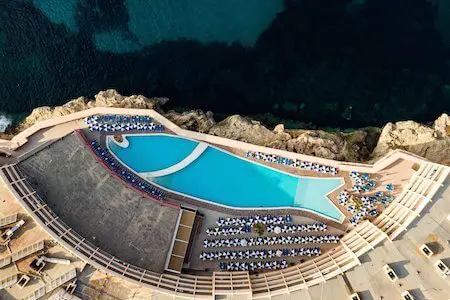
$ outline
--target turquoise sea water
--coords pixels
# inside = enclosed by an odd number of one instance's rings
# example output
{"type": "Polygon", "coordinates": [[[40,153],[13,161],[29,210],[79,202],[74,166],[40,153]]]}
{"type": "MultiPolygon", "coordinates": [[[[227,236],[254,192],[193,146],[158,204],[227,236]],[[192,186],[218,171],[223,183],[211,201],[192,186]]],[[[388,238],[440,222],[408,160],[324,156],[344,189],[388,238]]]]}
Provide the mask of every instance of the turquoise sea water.
{"type": "MultiPolygon", "coordinates": [[[[403,0],[344,1],[322,0],[62,0],[0,0],[0,114],[29,114],[35,107],[60,105],[80,96],[91,98],[100,91],[113,88],[123,95],[143,95],[147,97],[166,97],[170,99],[163,109],[200,109],[214,112],[217,121],[232,114],[248,115],[271,126],[281,123],[297,127],[346,129],[370,126],[382,126],[387,122],[410,119],[428,123],[450,108],[450,53],[449,0],[403,0]]],[[[368,157],[373,145],[369,144],[360,151],[368,157]]]]}
{"type": "MultiPolygon", "coordinates": [[[[170,41],[182,39],[196,40],[203,42],[222,42],[229,43],[238,42],[248,46],[252,46],[262,31],[268,27],[277,14],[284,9],[283,0],[248,0],[244,1],[238,0],[198,0],[194,2],[190,0],[179,0],[175,1],[163,0],[154,1],[144,0],[125,0],[123,4],[128,16],[126,23],[122,24],[121,29],[111,28],[96,28],[93,37],[97,50],[118,53],[122,53],[139,51],[145,46],[149,46],[162,41],[170,41]]],[[[33,0],[34,5],[55,24],[63,24],[71,33],[77,33],[79,29],[76,21],[77,15],[77,6],[84,2],[80,0],[67,0],[63,1],[47,0],[33,0]]],[[[94,13],[102,14],[101,6],[92,4],[91,8],[94,13]]]]}
{"type": "MultiPolygon", "coordinates": [[[[299,177],[291,175],[242,159],[223,151],[209,146],[197,159],[184,168],[165,176],[150,178],[151,181],[163,187],[180,193],[227,206],[241,208],[296,207],[310,210],[337,220],[341,219],[341,212],[324,196],[342,184],[340,179],[328,179],[299,177]]],[[[195,147],[198,143],[194,141],[184,140],[186,144],[179,143],[184,139],[165,136],[135,136],[127,138],[130,143],[129,148],[121,148],[110,142],[110,150],[126,165],[137,172],[147,172],[163,169],[178,162],[188,155],[188,150],[195,147]]]]}

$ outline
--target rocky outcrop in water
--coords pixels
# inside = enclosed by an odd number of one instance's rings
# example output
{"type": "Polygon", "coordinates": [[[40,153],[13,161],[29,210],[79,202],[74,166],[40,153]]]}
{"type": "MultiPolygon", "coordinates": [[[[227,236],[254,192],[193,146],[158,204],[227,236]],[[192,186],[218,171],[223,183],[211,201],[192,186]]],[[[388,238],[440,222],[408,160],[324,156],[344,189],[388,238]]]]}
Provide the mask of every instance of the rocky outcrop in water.
{"type": "Polygon", "coordinates": [[[167,98],[147,98],[143,96],[123,96],[113,89],[101,92],[95,96],[95,101],[80,97],[56,108],[44,107],[37,108],[18,126],[17,131],[23,130],[39,121],[95,107],[115,107],[156,109],[174,123],[183,128],[269,147],[331,159],[356,162],[361,161],[373,161],[381,157],[391,149],[403,149],[422,156],[435,162],[450,163],[450,123],[449,116],[445,114],[438,118],[431,127],[411,121],[388,123],[381,131],[377,128],[366,128],[357,130],[350,133],[334,132],[328,132],[321,130],[285,129],[282,123],[271,130],[258,121],[237,115],[230,116],[223,120],[216,123],[212,112],[205,112],[198,110],[179,112],[172,110],[164,113],[163,106],[168,100],[167,98]]]}
{"type": "Polygon", "coordinates": [[[404,121],[386,124],[383,129],[372,155],[373,159],[377,159],[385,154],[391,149],[403,149],[421,156],[435,162],[450,164],[450,117],[446,114],[442,114],[431,126],[427,126],[411,121],[404,121]]]}

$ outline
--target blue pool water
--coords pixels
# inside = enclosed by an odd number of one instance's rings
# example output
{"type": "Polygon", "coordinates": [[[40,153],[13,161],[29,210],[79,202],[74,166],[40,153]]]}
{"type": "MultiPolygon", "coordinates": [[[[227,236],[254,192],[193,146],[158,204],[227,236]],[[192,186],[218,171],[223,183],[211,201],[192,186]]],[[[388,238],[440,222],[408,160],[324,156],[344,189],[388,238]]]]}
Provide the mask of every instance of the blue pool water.
{"type": "MultiPolygon", "coordinates": [[[[340,179],[329,179],[298,177],[269,168],[235,156],[212,147],[208,147],[199,157],[186,167],[168,175],[146,179],[165,188],[188,195],[227,206],[241,208],[284,207],[294,207],[308,209],[336,220],[341,220],[341,213],[324,195],[342,184],[340,179]]],[[[111,141],[109,145],[110,149],[123,163],[137,172],[148,172],[163,169],[180,161],[190,153],[199,143],[177,137],[151,135],[127,137],[130,144],[128,148],[121,148],[111,141]]]]}
{"type": "Polygon", "coordinates": [[[155,135],[153,136],[127,136],[127,140],[129,141],[129,145],[126,151],[115,143],[110,143],[109,145],[111,150],[115,153],[120,153],[120,159],[136,172],[151,172],[167,168],[181,161],[194,150],[198,143],[187,139],[161,135],[155,135]]]}

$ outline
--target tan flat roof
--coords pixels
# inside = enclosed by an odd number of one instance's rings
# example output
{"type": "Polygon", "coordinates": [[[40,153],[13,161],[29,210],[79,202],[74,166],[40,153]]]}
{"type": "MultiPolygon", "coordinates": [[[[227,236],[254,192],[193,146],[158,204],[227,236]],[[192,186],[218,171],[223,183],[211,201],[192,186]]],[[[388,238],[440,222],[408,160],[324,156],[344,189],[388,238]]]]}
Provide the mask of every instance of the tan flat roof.
{"type": "Polygon", "coordinates": [[[191,236],[192,232],[192,227],[194,223],[196,212],[190,211],[191,210],[182,209],[180,219],[178,226],[177,231],[170,258],[168,264],[167,269],[171,271],[181,272],[183,263],[191,236]]]}
{"type": "MultiPolygon", "coordinates": [[[[0,189],[0,197],[4,200],[0,202],[0,211],[3,217],[14,214],[18,214],[17,222],[21,219],[25,220],[25,224],[17,231],[15,233],[9,244],[10,250],[13,255],[23,250],[32,245],[35,245],[46,239],[50,239],[50,236],[37,225],[32,219],[27,216],[25,211],[22,208],[19,203],[9,191],[3,185],[0,189]]],[[[5,251],[0,254],[0,260],[10,256],[10,251],[5,251]]],[[[27,250],[28,255],[35,251],[27,250]]],[[[42,249],[42,247],[35,247],[35,249],[42,249]]],[[[15,223],[9,225],[14,225],[15,223]]]]}

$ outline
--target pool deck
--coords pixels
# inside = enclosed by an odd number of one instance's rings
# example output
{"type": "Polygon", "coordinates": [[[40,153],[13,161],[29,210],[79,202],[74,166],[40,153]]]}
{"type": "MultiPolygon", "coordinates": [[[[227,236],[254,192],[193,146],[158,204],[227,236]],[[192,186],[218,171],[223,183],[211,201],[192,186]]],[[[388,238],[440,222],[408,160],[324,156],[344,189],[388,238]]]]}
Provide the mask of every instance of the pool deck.
{"type": "MultiPolygon", "coordinates": [[[[121,207],[122,203],[115,201],[97,201],[98,194],[91,196],[81,192],[79,200],[73,201],[73,196],[87,179],[65,171],[59,174],[57,163],[68,158],[74,162],[81,159],[73,155],[56,156],[53,162],[55,174],[45,166],[49,161],[45,153],[62,143],[74,130],[83,129],[89,139],[100,139],[104,142],[104,133],[90,133],[81,119],[91,114],[142,114],[151,116],[168,128],[167,132],[203,141],[244,157],[246,150],[263,152],[338,167],[346,183],[345,188],[351,187],[348,171],[369,172],[379,184],[378,189],[387,183],[393,183],[399,200],[387,207],[379,217],[359,225],[354,229],[346,223],[341,224],[323,219],[314,214],[304,212],[293,214],[295,222],[324,221],[330,226],[330,233],[346,232],[340,243],[316,259],[301,263],[282,271],[265,272],[257,276],[242,272],[213,272],[211,276],[195,277],[195,282],[200,279],[211,293],[197,298],[212,299],[218,295],[223,295],[223,299],[250,299],[255,298],[266,299],[343,299],[348,296],[350,290],[358,291],[363,298],[376,299],[382,296],[386,299],[396,299],[402,290],[407,289],[418,299],[444,299],[449,289],[448,283],[438,277],[432,264],[438,257],[449,264],[449,249],[446,241],[450,240],[448,224],[449,208],[449,179],[445,180],[450,171],[448,167],[431,163],[419,157],[400,150],[393,151],[373,165],[339,162],[252,145],[240,142],[183,130],[153,111],[129,109],[97,108],[41,122],[18,135],[11,141],[0,141],[0,150],[12,156],[0,158],[0,164],[9,164],[30,161],[44,153],[43,162],[32,167],[35,173],[34,186],[46,201],[50,198],[58,200],[52,206],[63,220],[72,218],[72,226],[95,244],[100,241],[106,251],[116,251],[118,245],[105,243],[105,232],[102,228],[97,236],[90,231],[106,216],[126,213],[131,218],[137,214],[121,207]],[[424,242],[438,243],[442,248],[432,260],[423,259],[417,252],[417,247],[424,242]],[[98,205],[97,215],[85,215],[77,220],[72,211],[80,211],[75,202],[89,200],[91,205],[98,205]],[[390,263],[399,274],[402,285],[389,284],[380,269],[384,263],[390,263]],[[47,186],[48,174],[61,186],[47,186]],[[66,198],[60,204],[67,205],[67,209],[58,211],[59,198],[66,198]],[[427,204],[436,193],[438,198],[436,203],[427,204]],[[117,211],[104,210],[109,205],[116,206],[117,211]],[[70,198],[64,195],[68,190],[72,192],[70,198]],[[346,271],[347,281],[340,276],[346,271]],[[233,290],[239,285],[243,290],[233,290]],[[434,168],[439,169],[437,173],[432,172],[434,168]]],[[[150,295],[158,295],[156,299],[167,299],[164,294],[190,299],[186,291],[191,288],[196,289],[193,277],[162,274],[154,284],[134,285],[132,295],[150,295]],[[177,285],[181,281],[185,282],[181,288],[177,285]]],[[[224,210],[216,206],[169,194],[169,202],[203,210],[208,216],[194,243],[191,266],[201,269],[214,267],[195,258],[202,249],[198,244],[204,237],[204,229],[220,215],[246,215],[255,211],[224,210]]],[[[85,159],[104,175],[95,177],[98,185],[104,185],[106,181],[115,182],[114,186],[125,186],[122,181],[118,184],[103,166],[90,159],[85,159]]],[[[37,229],[45,233],[36,235],[48,239],[51,233],[46,225],[37,223],[34,229],[29,227],[21,236],[27,244],[37,237],[27,233],[37,229]]],[[[322,177],[323,174],[257,161],[275,168],[302,176],[322,177]]],[[[130,286],[137,283],[126,276],[129,264],[122,273],[112,272],[114,277],[130,286]]],[[[10,193],[12,208],[4,211],[14,213],[19,209],[10,193]]],[[[141,256],[130,253],[127,259],[136,264],[141,256]]],[[[126,223],[131,219],[113,219],[107,224],[126,223]]],[[[136,195],[131,198],[154,203],[155,208],[162,205],[136,195]]],[[[92,171],[83,164],[74,168],[81,171],[92,171]]],[[[271,214],[284,214],[293,212],[284,210],[276,211],[270,210],[271,214]]],[[[158,221],[150,222],[166,228],[168,223],[158,221]]],[[[116,191],[112,194],[127,198],[126,193],[116,191]]],[[[98,186],[90,186],[88,191],[97,190],[98,186]]],[[[107,231],[106,235],[116,236],[115,232],[107,231]]],[[[77,249],[69,250],[78,256],[77,249]]],[[[335,195],[330,195],[331,200],[335,202],[335,195]]],[[[113,257],[108,261],[116,265],[113,257]]],[[[97,268],[103,270],[98,264],[92,263],[97,268]]],[[[34,215],[27,210],[29,217],[34,215]]],[[[145,279],[147,283],[154,279],[145,279]]],[[[152,278],[157,276],[148,274],[152,278]]]]}

